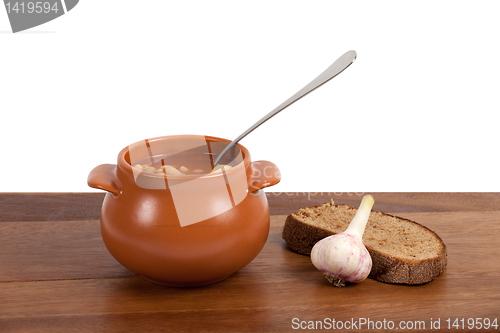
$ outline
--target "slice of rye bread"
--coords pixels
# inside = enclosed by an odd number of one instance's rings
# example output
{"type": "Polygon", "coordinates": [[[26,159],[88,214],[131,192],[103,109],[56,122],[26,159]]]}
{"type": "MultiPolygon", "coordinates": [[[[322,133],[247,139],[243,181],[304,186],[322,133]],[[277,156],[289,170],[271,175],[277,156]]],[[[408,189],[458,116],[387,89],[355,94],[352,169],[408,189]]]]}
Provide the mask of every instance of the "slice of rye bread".
{"type": "MultiPolygon", "coordinates": [[[[373,264],[369,277],[382,282],[414,285],[430,282],[444,271],[447,263],[447,252],[445,244],[435,232],[411,220],[379,212],[371,211],[369,219],[363,237],[363,242],[371,255],[373,264]]],[[[309,255],[315,243],[328,236],[345,231],[358,209],[347,205],[334,205],[333,201],[322,205],[301,209],[297,212],[288,216],[285,223],[282,236],[291,249],[302,254],[309,255]]]]}

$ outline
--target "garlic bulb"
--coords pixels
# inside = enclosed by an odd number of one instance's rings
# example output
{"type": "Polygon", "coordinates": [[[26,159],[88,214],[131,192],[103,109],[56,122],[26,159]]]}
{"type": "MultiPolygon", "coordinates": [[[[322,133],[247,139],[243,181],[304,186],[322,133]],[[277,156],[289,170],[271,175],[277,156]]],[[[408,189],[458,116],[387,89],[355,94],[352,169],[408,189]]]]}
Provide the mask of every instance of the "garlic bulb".
{"type": "Polygon", "coordinates": [[[369,275],[372,265],[372,260],[368,251],[362,242],[362,238],[374,201],[372,195],[366,195],[363,198],[358,211],[345,232],[327,237],[316,243],[311,252],[311,259],[314,266],[319,270],[323,272],[328,280],[336,286],[340,287],[345,286],[345,281],[356,283],[364,280],[369,275]]]}

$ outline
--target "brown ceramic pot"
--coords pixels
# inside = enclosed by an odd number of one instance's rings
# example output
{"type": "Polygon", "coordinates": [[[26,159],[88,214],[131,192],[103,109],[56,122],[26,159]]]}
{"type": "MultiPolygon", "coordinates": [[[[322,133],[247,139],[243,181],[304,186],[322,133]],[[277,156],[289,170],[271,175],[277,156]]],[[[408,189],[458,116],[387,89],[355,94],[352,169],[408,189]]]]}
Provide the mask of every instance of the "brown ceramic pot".
{"type": "MultiPolygon", "coordinates": [[[[199,176],[187,182],[181,177],[138,175],[131,163],[131,152],[144,146],[144,141],[125,147],[119,154],[117,165],[107,164],[100,165],[93,169],[88,178],[88,186],[107,191],[101,210],[101,232],[106,247],[116,260],[145,279],[154,283],[171,286],[184,287],[207,285],[225,279],[251,262],[262,249],[268,237],[270,217],[268,203],[263,188],[277,184],[280,180],[279,170],[273,163],[265,161],[251,162],[249,151],[240,144],[241,162],[224,172],[199,176]],[[231,179],[241,179],[245,180],[243,188],[231,179]]],[[[154,145],[160,149],[180,146],[196,137],[198,141],[200,136],[181,135],[144,140],[149,150],[154,145]]],[[[207,145],[230,141],[225,139],[205,136],[207,145]]]]}

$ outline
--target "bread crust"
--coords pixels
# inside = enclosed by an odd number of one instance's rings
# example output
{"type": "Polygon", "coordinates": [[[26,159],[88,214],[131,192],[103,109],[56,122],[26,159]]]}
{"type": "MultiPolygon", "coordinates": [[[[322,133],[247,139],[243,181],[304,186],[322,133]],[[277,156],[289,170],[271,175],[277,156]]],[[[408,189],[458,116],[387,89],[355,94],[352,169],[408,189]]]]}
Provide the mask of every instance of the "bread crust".
{"type": "MultiPolygon", "coordinates": [[[[442,240],[435,232],[424,226],[414,221],[385,213],[377,212],[379,214],[399,219],[411,223],[432,233],[440,243],[441,247],[437,257],[416,262],[411,262],[379,252],[368,246],[366,246],[372,258],[372,269],[368,278],[387,283],[416,285],[430,282],[438,276],[445,270],[447,262],[447,250],[446,246],[442,240]]],[[[293,250],[301,254],[310,255],[313,246],[320,240],[336,233],[332,231],[301,221],[299,216],[295,213],[289,215],[286,220],[284,226],[282,236],[288,246],[293,250]]],[[[337,208],[343,206],[353,209],[358,209],[345,205],[333,205],[337,208]]],[[[322,206],[322,205],[308,207],[312,209],[322,206]]]]}

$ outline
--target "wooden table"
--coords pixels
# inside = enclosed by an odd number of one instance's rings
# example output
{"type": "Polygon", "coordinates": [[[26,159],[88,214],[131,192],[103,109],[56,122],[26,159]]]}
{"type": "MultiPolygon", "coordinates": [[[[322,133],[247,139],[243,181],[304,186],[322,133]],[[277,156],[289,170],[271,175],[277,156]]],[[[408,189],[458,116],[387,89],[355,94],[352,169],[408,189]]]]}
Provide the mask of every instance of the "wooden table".
{"type": "MultiPolygon", "coordinates": [[[[103,193],[72,193],[68,194],[0,194],[0,332],[284,332],[311,325],[319,329],[319,321],[327,328],[335,321],[335,325],[355,325],[356,331],[372,331],[367,325],[390,328],[393,322],[394,331],[406,331],[397,327],[402,321],[414,331],[430,331],[432,322],[440,321],[441,330],[449,331],[447,319],[464,319],[464,330],[451,327],[450,331],[467,331],[468,319],[485,318],[500,320],[500,193],[372,193],[376,201],[374,210],[395,214],[420,222],[437,232],[448,246],[448,265],[446,271],[432,282],[419,286],[393,285],[369,280],[343,288],[332,287],[312,265],[309,257],[297,254],[288,249],[280,236],[286,215],[300,208],[328,201],[358,205],[362,197],[356,194],[316,193],[267,193],[271,208],[271,229],[266,246],[253,262],[223,282],[199,288],[169,288],[148,283],[117,263],[108,253],[100,236],[98,217],[103,193]]],[[[500,331],[493,328],[481,331],[500,331]]]]}

